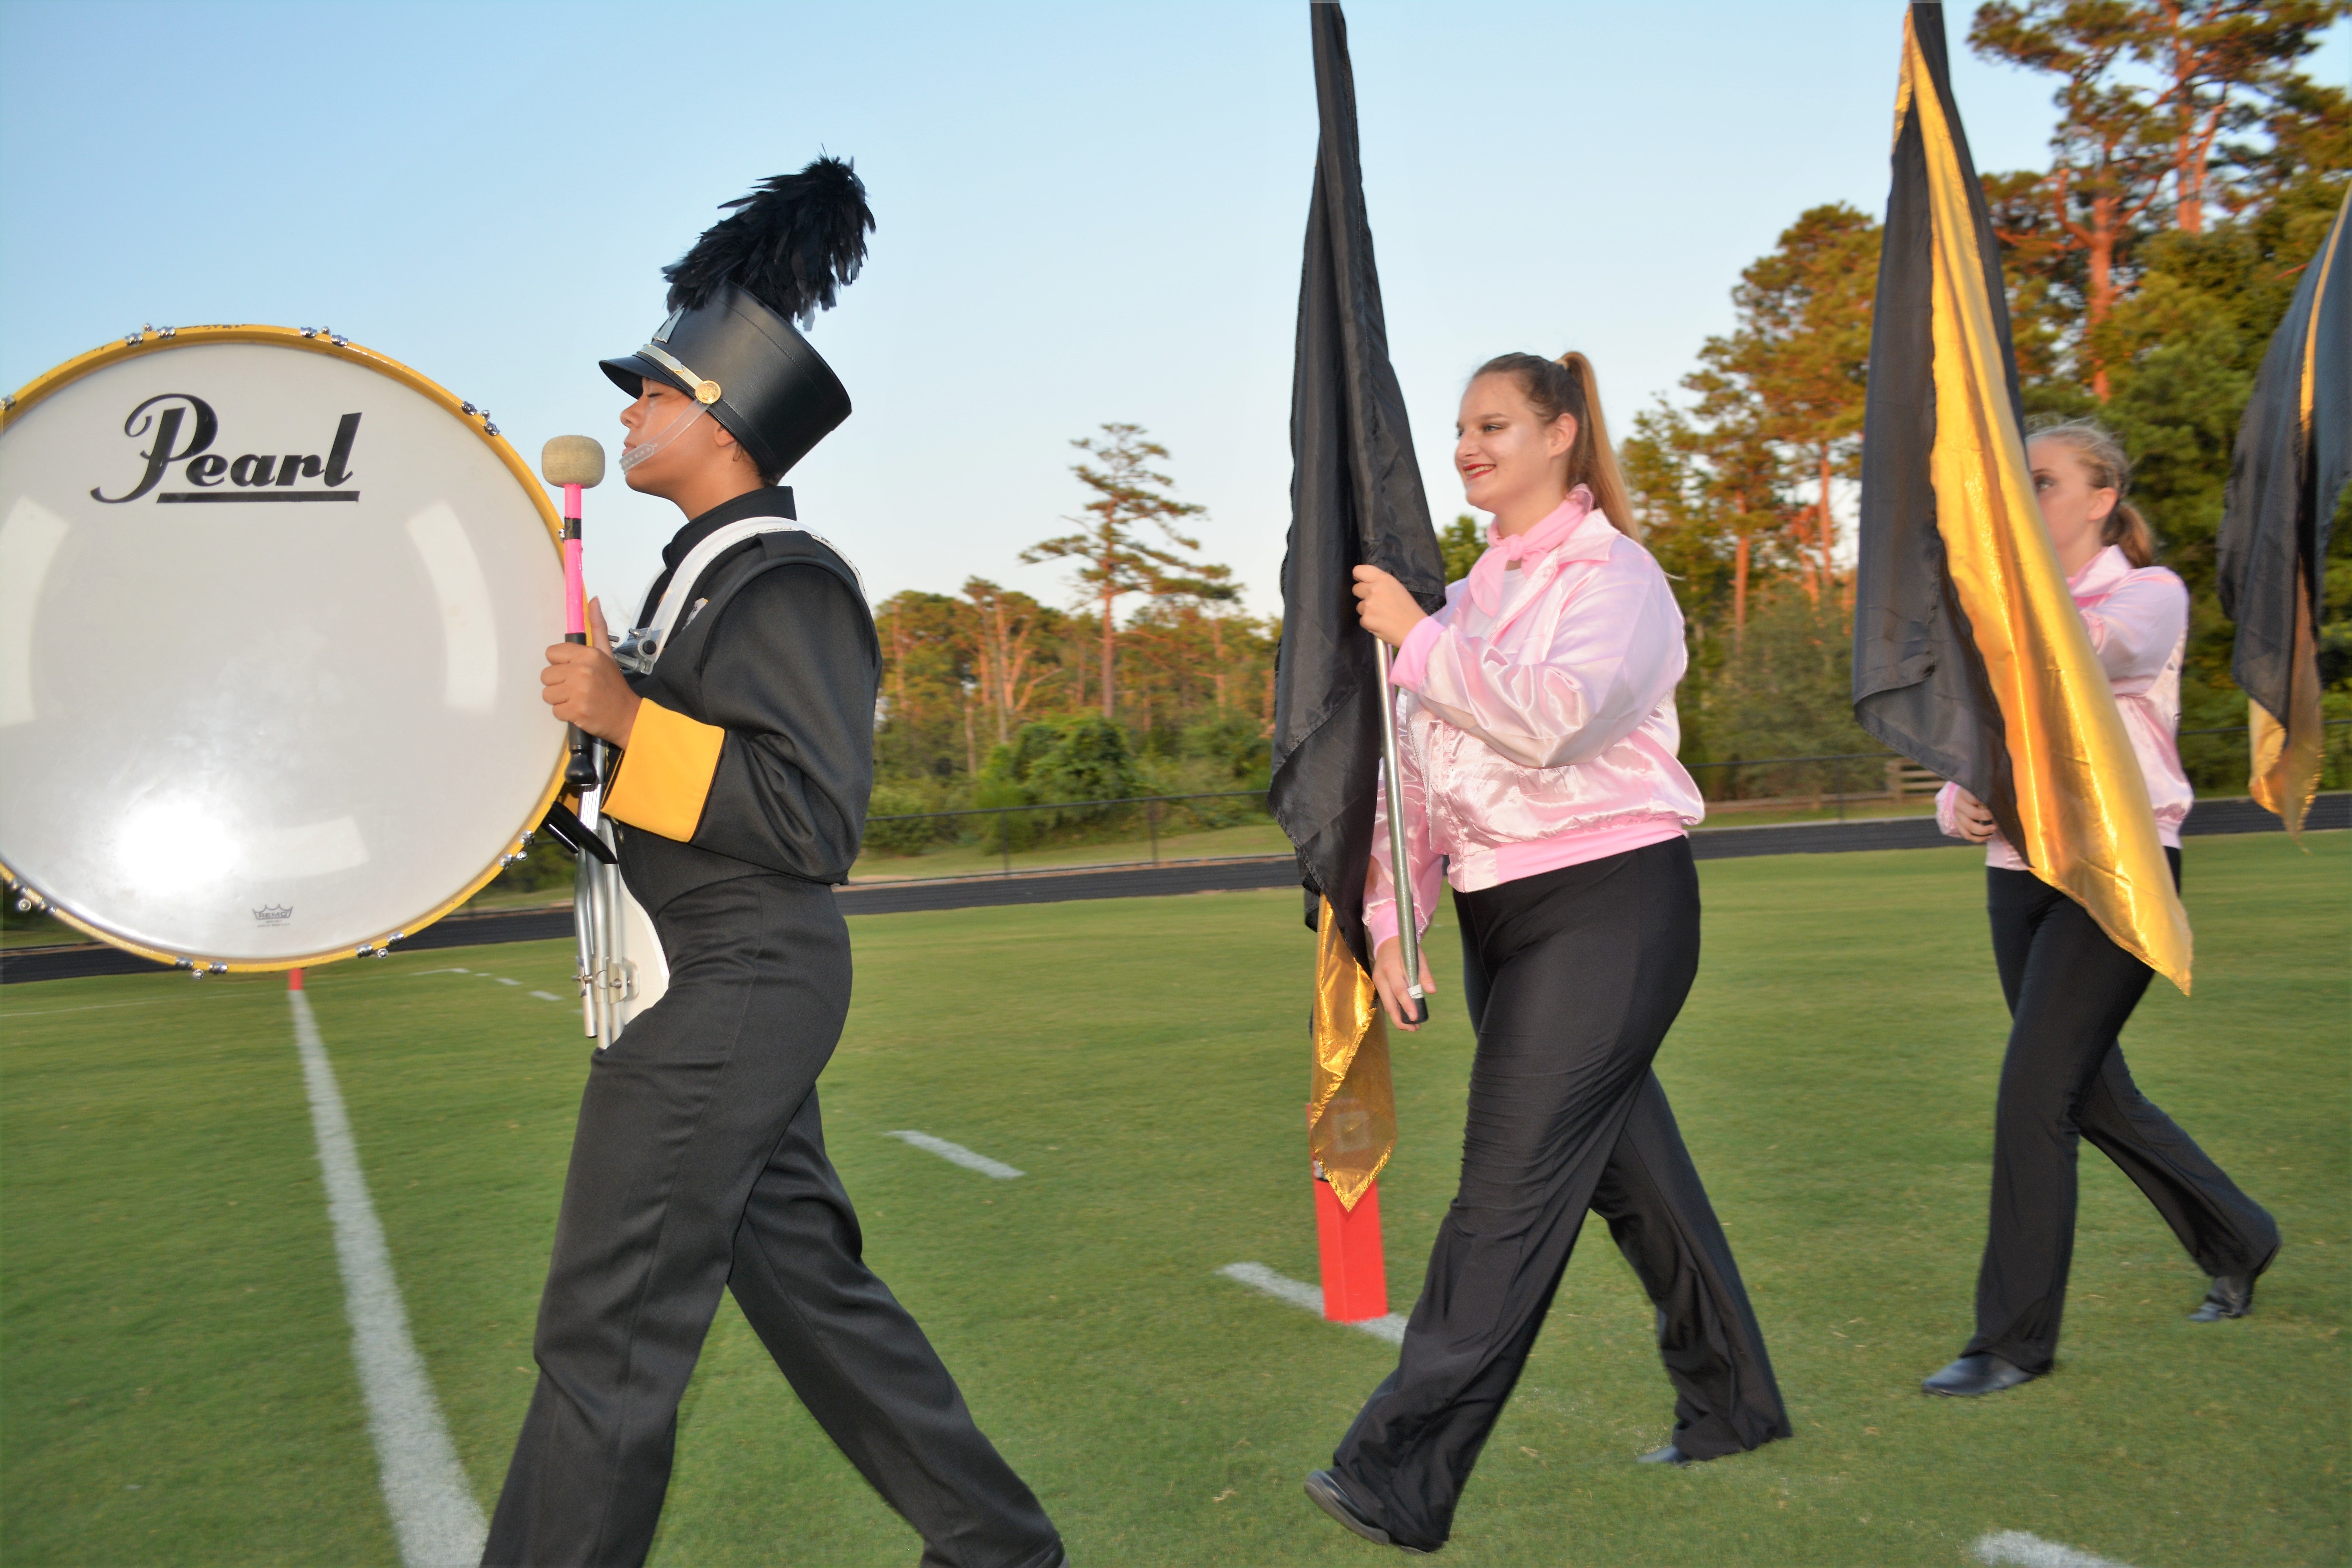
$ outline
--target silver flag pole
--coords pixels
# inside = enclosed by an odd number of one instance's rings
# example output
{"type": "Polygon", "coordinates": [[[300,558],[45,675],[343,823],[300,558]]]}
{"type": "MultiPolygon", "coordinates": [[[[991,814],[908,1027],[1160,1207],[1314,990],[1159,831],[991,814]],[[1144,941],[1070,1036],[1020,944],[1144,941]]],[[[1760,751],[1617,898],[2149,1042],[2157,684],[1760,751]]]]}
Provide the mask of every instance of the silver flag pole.
{"type": "Polygon", "coordinates": [[[1387,644],[1375,637],[1379,675],[1384,785],[1386,794],[1389,865],[1399,919],[1399,937],[1408,994],[1413,1004],[1413,1023],[1426,1022],[1429,1014],[1421,980],[1420,944],[1410,872],[1398,746],[1394,690],[1390,679],[1391,651],[1387,644]]]}

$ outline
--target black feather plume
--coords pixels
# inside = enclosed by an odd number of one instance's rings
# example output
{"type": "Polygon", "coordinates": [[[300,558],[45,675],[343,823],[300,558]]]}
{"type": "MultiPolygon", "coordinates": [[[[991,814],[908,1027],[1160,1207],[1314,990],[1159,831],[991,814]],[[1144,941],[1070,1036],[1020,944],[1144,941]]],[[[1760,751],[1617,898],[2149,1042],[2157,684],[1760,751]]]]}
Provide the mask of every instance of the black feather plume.
{"type": "Polygon", "coordinates": [[[876,226],[862,184],[847,161],[822,155],[797,174],[779,175],[761,182],[752,194],[723,205],[735,212],[709,229],[680,260],[666,268],[668,309],[698,308],[723,287],[731,284],[807,328],[818,310],[835,305],[839,287],[855,280],[866,258],[866,234],[876,226]]]}

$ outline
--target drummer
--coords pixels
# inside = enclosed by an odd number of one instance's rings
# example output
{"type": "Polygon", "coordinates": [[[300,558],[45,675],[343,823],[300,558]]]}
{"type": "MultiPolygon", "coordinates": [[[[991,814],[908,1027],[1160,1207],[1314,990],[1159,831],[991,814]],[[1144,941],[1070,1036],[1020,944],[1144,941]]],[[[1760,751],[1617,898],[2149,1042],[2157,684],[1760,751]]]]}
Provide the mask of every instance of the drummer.
{"type": "Polygon", "coordinates": [[[670,973],[667,994],[592,1061],[534,1342],[540,1375],[489,1531],[485,1564],[636,1564],[647,1555],[671,1468],[677,1410],[724,1287],[735,1299],[802,1401],[871,1484],[924,1537],[926,1564],[1044,1568],[1067,1561],[1040,1503],[984,1437],[919,1326],[862,1261],[860,1226],[824,1147],[815,1080],[835,1048],[851,997],[851,949],[833,893],[858,851],[872,779],[871,737],[880,661],[871,615],[854,569],[828,545],[793,525],[793,500],[776,481],[850,412],[840,384],[790,321],[811,319],[857,270],[873,218],[847,163],[822,158],[799,174],[772,179],[668,270],[672,314],[644,348],[602,366],[631,397],[621,467],[631,488],[674,502],[685,516],[637,626],[674,614],[649,671],[626,675],[611,655],[600,605],[586,646],[555,645],[542,679],[555,714],[624,751],[606,778],[603,811],[619,823],[622,874],[657,930],[670,973]],[[682,584],[670,579],[706,542],[721,547],[682,584]],[[794,270],[822,254],[818,277],[794,270]]]}

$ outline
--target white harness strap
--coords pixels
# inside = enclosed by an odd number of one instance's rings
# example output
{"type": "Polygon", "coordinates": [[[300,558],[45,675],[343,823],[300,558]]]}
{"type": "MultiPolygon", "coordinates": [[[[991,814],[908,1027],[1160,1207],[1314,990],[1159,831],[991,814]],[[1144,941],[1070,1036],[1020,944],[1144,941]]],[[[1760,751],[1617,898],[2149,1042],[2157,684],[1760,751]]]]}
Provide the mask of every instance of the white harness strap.
{"type": "Polygon", "coordinates": [[[862,598],[865,595],[862,574],[831,542],[795,522],[780,517],[743,519],[722,526],[696,545],[673,574],[651,623],[632,632],[631,641],[653,645],[653,662],[658,659],[682,614],[690,619],[688,596],[714,559],[746,541],[762,534],[782,531],[801,531],[830,549],[849,567],[862,598]]]}

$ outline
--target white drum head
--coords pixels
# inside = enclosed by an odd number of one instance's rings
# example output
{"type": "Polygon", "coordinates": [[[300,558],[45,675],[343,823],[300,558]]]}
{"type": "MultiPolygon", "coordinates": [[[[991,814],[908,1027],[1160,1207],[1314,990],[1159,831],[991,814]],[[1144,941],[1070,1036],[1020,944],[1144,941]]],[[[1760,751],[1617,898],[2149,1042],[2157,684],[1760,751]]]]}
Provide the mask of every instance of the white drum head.
{"type": "Polygon", "coordinates": [[[528,468],[485,420],[413,372],[365,351],[279,328],[193,329],[86,356],[29,386],[0,426],[0,867],[78,925],[149,956],[263,969],[348,955],[435,920],[488,880],[553,796],[566,733],[539,696],[545,647],[562,637],[563,583],[555,513],[528,468]]]}

